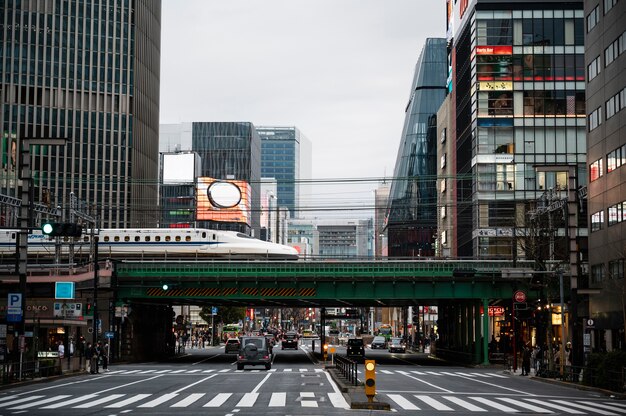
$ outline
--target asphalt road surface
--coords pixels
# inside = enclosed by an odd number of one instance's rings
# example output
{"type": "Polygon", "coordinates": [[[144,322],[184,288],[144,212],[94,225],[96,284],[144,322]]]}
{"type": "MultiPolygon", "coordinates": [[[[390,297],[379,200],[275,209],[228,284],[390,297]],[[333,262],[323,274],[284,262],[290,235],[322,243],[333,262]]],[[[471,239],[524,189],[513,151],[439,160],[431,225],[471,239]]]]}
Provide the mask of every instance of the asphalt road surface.
{"type": "MultiPolygon", "coordinates": [[[[283,350],[275,348],[271,370],[250,366],[241,371],[236,370],[235,354],[225,354],[223,346],[189,351],[187,355],[168,362],[111,365],[108,372],[67,377],[48,382],[13,387],[0,391],[0,415],[122,415],[126,414],[153,415],[265,415],[361,415],[386,412],[349,409],[351,400],[366,401],[364,393],[342,394],[324,367],[311,353],[309,345],[300,345],[298,350],[283,350]]],[[[366,357],[377,361],[377,400],[389,403],[393,412],[407,415],[451,413],[466,415],[478,413],[486,415],[509,413],[527,414],[626,415],[626,403],[595,393],[554,385],[504,372],[502,368],[467,368],[454,366],[414,353],[390,353],[385,350],[367,350],[366,357]]],[[[359,364],[359,378],[363,380],[363,367],[359,364]]],[[[337,354],[345,354],[345,349],[337,347],[337,354]]]]}

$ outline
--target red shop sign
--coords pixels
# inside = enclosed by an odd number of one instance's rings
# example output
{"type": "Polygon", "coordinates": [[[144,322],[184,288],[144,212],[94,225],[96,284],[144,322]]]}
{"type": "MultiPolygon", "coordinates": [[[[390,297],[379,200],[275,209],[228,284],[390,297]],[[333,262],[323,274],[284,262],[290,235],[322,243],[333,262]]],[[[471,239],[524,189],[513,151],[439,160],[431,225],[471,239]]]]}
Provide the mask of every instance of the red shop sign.
{"type": "Polygon", "coordinates": [[[489,316],[504,316],[505,312],[505,308],[501,306],[489,306],[489,308],[488,312],[489,316]]]}

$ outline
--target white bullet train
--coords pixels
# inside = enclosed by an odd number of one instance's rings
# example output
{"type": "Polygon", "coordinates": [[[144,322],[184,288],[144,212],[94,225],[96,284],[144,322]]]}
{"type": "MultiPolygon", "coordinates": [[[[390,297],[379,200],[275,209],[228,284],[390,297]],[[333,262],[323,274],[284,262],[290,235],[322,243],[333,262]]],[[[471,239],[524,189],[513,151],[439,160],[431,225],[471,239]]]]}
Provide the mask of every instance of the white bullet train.
{"type": "MultiPolygon", "coordinates": [[[[146,258],[161,257],[228,258],[253,259],[278,259],[293,260],[298,259],[298,251],[292,247],[260,240],[238,232],[191,228],[138,229],[99,229],[98,244],[99,257],[117,259],[142,257],[146,258]]],[[[35,229],[28,237],[28,254],[37,257],[53,257],[55,252],[55,240],[35,229]]],[[[15,254],[17,230],[0,229],[0,258],[6,258],[15,254]]],[[[82,236],[74,239],[74,251],[77,255],[88,254],[91,236],[86,229],[82,236]]],[[[63,257],[67,256],[69,239],[61,236],[63,257]]]]}

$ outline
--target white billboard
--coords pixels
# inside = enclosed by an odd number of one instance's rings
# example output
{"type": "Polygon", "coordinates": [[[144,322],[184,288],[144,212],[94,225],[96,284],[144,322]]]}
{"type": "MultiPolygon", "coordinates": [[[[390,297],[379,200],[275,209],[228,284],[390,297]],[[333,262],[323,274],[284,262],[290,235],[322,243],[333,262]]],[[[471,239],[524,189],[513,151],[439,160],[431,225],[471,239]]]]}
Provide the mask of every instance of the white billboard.
{"type": "Polygon", "coordinates": [[[194,183],[196,176],[196,153],[163,153],[163,184],[194,183]]]}

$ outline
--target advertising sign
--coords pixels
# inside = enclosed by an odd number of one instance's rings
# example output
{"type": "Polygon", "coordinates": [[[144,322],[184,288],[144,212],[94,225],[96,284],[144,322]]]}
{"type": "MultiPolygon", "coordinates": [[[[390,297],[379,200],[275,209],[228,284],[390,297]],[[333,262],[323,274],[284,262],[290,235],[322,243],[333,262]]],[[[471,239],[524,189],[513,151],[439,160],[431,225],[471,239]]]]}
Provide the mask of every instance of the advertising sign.
{"type": "Polygon", "coordinates": [[[247,182],[238,180],[220,180],[213,178],[204,177],[198,178],[197,191],[197,220],[204,220],[226,222],[236,222],[250,224],[251,194],[251,190],[250,186],[247,182]]]}
{"type": "Polygon", "coordinates": [[[55,299],[74,299],[75,293],[74,289],[75,289],[75,282],[55,282],[55,299]]]}
{"type": "Polygon", "coordinates": [[[22,317],[22,293],[9,293],[7,300],[7,322],[20,322],[22,317]]]}
{"type": "Polygon", "coordinates": [[[81,303],[72,303],[54,302],[53,315],[54,317],[75,318],[82,318],[83,314],[82,305],[81,303]]]}
{"type": "Polygon", "coordinates": [[[489,306],[488,308],[488,312],[489,316],[504,316],[505,314],[505,308],[501,306],[489,306]]]}
{"type": "Polygon", "coordinates": [[[503,46],[477,46],[475,50],[477,55],[512,55],[513,51],[512,50],[512,46],[508,45],[503,46]]]}

